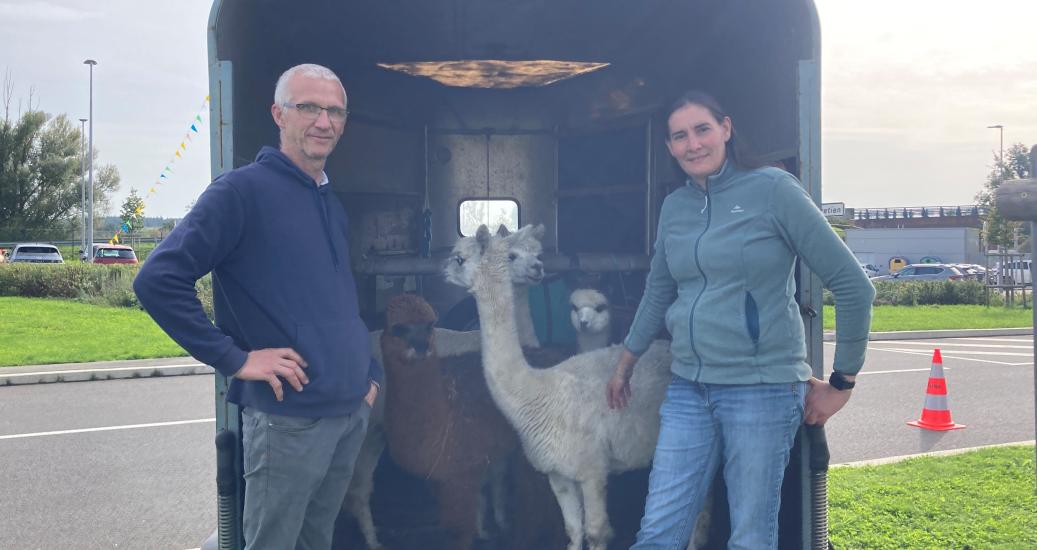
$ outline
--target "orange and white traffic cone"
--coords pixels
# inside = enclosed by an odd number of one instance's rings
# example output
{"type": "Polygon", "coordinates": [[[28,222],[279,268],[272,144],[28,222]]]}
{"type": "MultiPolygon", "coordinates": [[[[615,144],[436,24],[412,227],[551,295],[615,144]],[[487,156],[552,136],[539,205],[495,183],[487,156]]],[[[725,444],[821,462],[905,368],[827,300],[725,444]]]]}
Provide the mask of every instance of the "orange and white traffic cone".
{"type": "Polygon", "coordinates": [[[942,357],[938,347],[934,352],[931,371],[927,387],[925,402],[920,419],[907,422],[908,425],[934,431],[945,431],[965,428],[967,426],[960,424],[955,424],[952,420],[947,401],[947,388],[943,372],[942,357]]]}

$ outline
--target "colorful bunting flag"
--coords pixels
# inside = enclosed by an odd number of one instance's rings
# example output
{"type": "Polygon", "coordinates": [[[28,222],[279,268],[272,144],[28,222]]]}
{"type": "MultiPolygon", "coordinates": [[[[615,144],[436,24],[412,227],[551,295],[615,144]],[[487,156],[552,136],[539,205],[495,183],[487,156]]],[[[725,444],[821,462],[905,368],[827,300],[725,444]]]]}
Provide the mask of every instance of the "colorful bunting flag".
{"type": "MultiPolygon", "coordinates": [[[[174,174],[173,166],[177,159],[183,159],[182,151],[186,151],[188,142],[193,142],[191,133],[199,133],[199,128],[204,122],[202,116],[208,109],[210,97],[207,95],[199,108],[198,112],[189,126],[189,131],[186,131],[178,147],[168,161],[153,185],[148,191],[149,196],[157,192],[157,188],[170,179],[167,174],[174,174]]],[[[108,242],[113,245],[120,242],[119,234],[129,233],[131,227],[126,223],[122,223],[113,236],[108,242]]],[[[139,215],[144,213],[144,205],[140,205],[135,210],[135,214],[139,215]]]]}

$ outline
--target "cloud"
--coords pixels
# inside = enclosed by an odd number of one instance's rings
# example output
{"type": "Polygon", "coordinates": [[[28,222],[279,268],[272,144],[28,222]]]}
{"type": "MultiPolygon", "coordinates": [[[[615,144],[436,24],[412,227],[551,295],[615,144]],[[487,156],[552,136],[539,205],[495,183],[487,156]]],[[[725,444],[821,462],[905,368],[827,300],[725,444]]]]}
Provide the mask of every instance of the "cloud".
{"type": "Polygon", "coordinates": [[[0,17],[9,23],[14,22],[40,21],[52,23],[62,21],[76,21],[95,18],[99,16],[99,12],[59,5],[44,1],[34,1],[30,2],[0,2],[0,17]]]}

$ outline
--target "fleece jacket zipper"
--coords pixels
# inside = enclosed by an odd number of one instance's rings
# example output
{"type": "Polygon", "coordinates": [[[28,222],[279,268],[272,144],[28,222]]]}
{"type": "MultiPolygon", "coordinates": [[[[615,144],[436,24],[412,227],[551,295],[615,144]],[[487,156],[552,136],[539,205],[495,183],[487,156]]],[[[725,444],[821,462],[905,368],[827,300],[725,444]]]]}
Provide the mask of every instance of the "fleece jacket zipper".
{"type": "Polygon", "coordinates": [[[703,281],[702,288],[693,303],[689,315],[689,342],[692,350],[695,354],[698,361],[699,366],[694,378],[696,382],[699,380],[703,366],[701,357],[697,351],[695,344],[694,331],[694,323],[695,311],[701,297],[704,293],[708,283],[708,279],[701,266],[699,254],[700,244],[703,237],[710,227],[711,219],[711,202],[708,187],[704,190],[705,196],[706,204],[704,209],[707,215],[707,219],[705,227],[696,240],[695,245],[695,254],[696,266],[702,277],[703,281]]]}

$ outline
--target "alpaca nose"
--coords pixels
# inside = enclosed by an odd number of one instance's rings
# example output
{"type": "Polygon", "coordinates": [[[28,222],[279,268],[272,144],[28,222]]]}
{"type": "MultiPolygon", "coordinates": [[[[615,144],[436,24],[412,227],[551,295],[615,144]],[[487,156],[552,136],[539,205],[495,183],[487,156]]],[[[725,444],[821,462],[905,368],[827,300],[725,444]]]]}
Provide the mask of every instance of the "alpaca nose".
{"type": "Polygon", "coordinates": [[[421,358],[425,357],[428,351],[429,347],[428,342],[415,342],[412,346],[414,350],[417,357],[421,358]]]}
{"type": "Polygon", "coordinates": [[[585,320],[581,320],[580,322],[580,326],[581,330],[584,330],[588,328],[589,324],[589,322],[585,320]]]}

